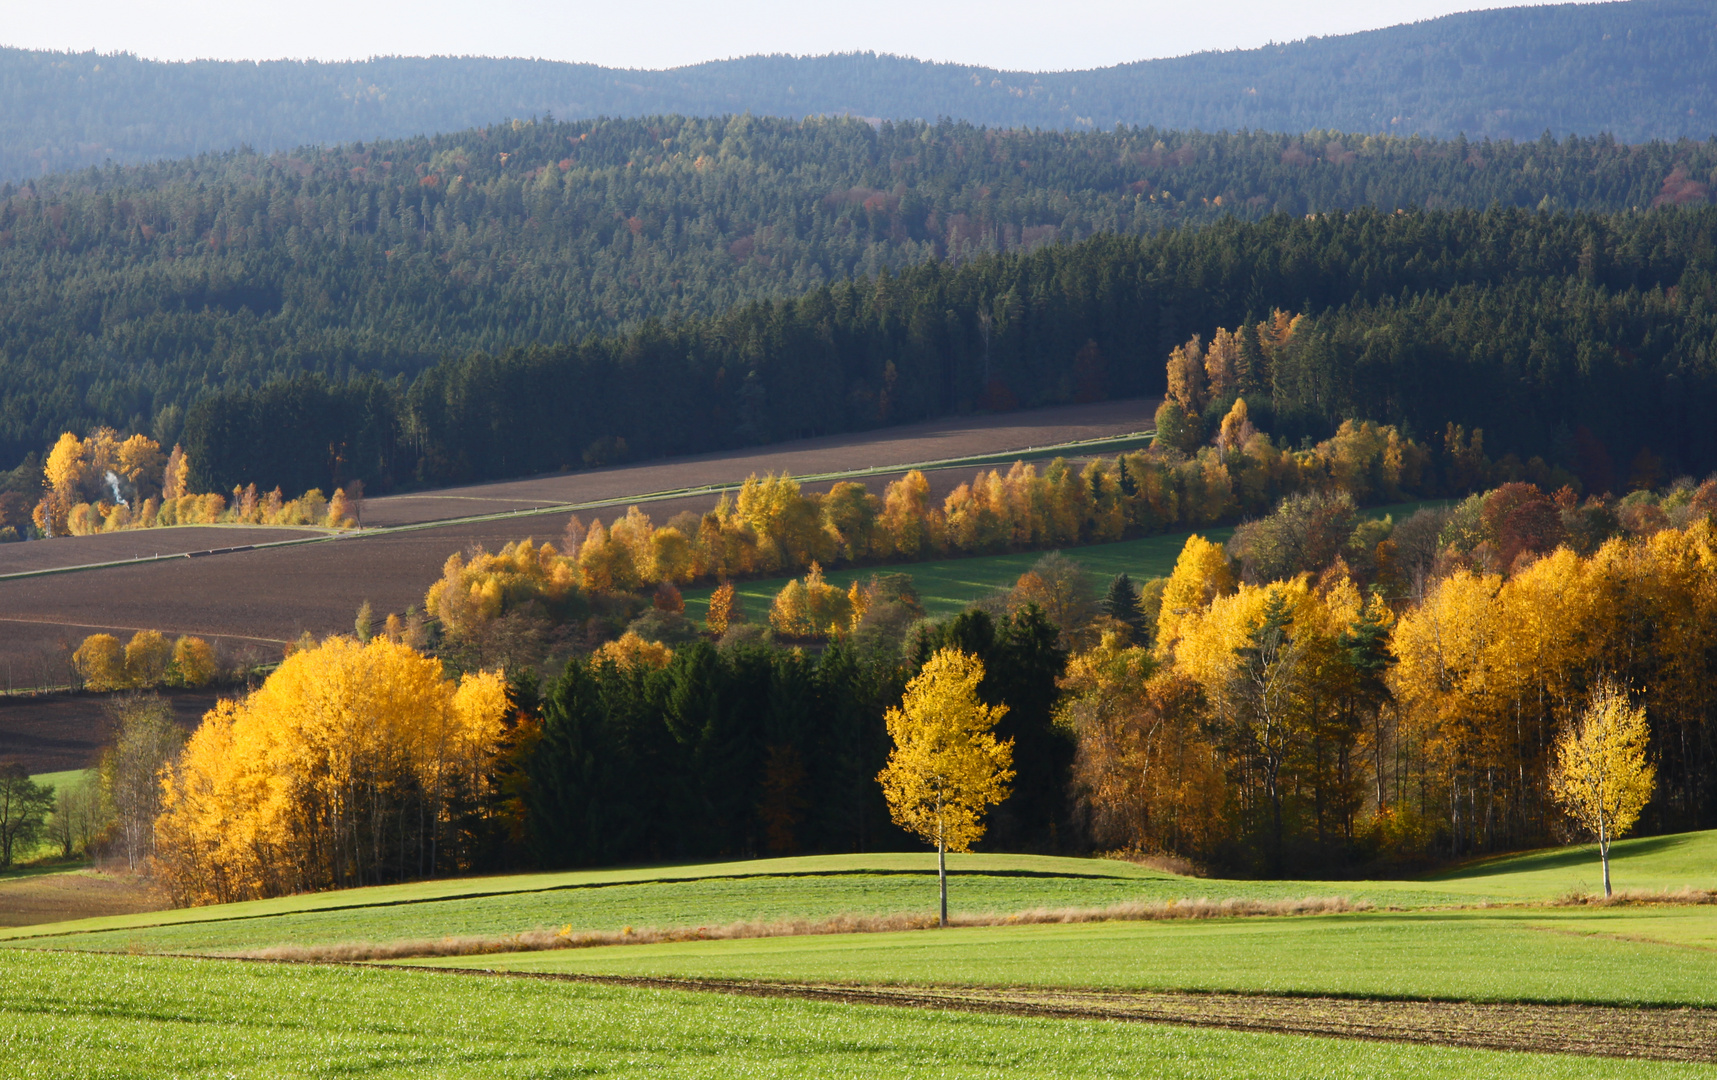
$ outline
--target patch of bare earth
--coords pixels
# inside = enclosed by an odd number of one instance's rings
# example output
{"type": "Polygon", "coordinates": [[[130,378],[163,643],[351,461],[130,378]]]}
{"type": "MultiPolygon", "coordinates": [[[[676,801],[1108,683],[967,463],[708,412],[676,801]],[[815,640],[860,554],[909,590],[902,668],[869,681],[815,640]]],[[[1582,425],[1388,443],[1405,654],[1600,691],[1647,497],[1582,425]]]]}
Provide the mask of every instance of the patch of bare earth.
{"type": "Polygon", "coordinates": [[[1069,1019],[1127,1021],[1496,1050],[1688,1062],[1717,1062],[1717,1009],[1388,1000],[1232,994],[794,983],[518,973],[528,977],[663,989],[729,993],[741,995],[1069,1019]]]}
{"type": "MultiPolygon", "coordinates": [[[[110,736],[111,717],[109,709],[113,699],[125,695],[82,692],[40,695],[0,696],[0,762],[17,761],[33,774],[92,767],[110,736]]],[[[234,696],[238,690],[168,690],[160,693],[173,707],[175,718],[188,731],[193,730],[208,710],[212,709],[221,696],[234,696]]],[[[0,671],[5,659],[0,657],[0,671]]]]}
{"type": "Polygon", "coordinates": [[[30,874],[0,879],[0,926],[15,927],[77,919],[152,911],[167,907],[167,902],[145,878],[125,872],[107,873],[95,869],[62,872],[30,874]]]}
{"type": "Polygon", "coordinates": [[[296,528],[230,525],[209,525],[138,529],[80,537],[60,537],[50,540],[0,544],[0,575],[174,556],[187,556],[213,551],[221,551],[326,534],[327,530],[296,528]]]}

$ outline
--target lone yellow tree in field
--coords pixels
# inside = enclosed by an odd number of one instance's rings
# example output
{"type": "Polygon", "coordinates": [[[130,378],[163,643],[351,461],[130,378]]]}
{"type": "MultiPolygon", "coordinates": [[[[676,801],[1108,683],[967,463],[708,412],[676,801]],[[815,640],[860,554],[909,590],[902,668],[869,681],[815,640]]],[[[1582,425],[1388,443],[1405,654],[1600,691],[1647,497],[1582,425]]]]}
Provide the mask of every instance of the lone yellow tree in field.
{"type": "Polygon", "coordinates": [[[885,722],[895,745],[886,768],[878,776],[894,822],[937,846],[941,925],[947,926],[946,851],[966,851],[984,834],[984,810],[1008,797],[1012,778],[1012,740],[998,741],[991,731],[1008,707],[984,705],[976,692],[985,672],[980,660],[950,647],[938,651],[908,684],[900,707],[888,709],[885,722]]]}
{"type": "Polygon", "coordinates": [[[1622,688],[1606,680],[1594,692],[1589,706],[1558,736],[1556,761],[1551,777],[1552,792],[1570,815],[1597,839],[1602,864],[1604,896],[1612,895],[1609,857],[1610,843],[1631,828],[1652,794],[1656,768],[1647,760],[1648,731],[1644,707],[1633,706],[1622,688]]]}

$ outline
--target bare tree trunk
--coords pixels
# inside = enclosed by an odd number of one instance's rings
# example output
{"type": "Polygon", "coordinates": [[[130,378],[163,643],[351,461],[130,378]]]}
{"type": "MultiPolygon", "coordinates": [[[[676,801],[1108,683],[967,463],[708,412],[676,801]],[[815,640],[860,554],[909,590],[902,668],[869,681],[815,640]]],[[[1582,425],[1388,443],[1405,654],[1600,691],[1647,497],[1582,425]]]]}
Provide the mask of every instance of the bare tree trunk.
{"type": "Polygon", "coordinates": [[[942,818],[941,798],[939,793],[937,812],[937,832],[938,868],[940,899],[940,926],[946,928],[948,924],[947,883],[945,854],[946,850],[945,824],[942,818]]]}
{"type": "Polygon", "coordinates": [[[1606,822],[1600,809],[1598,836],[1602,869],[1604,895],[1607,900],[1612,894],[1612,888],[1608,856],[1610,843],[1606,822]]]}
{"type": "MultiPolygon", "coordinates": [[[[940,926],[946,928],[948,924],[947,880],[945,854],[945,841],[939,834],[938,841],[938,867],[940,894],[940,926]]],[[[1607,868],[1606,870],[1606,892],[1607,890],[1607,868]]]]}

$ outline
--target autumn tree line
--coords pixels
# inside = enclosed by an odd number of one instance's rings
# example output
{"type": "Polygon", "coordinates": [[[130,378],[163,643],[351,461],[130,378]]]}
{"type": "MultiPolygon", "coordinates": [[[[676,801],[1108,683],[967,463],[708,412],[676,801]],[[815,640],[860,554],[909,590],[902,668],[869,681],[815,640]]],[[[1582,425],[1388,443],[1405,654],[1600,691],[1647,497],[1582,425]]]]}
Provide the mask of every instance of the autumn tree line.
{"type": "MultiPolygon", "coordinates": [[[[708,513],[682,512],[659,526],[638,506],[608,523],[571,518],[562,537],[537,544],[521,540],[495,552],[454,553],[426,596],[423,621],[413,630],[396,614],[390,635],[423,643],[432,629],[445,649],[483,664],[534,661],[557,631],[602,634],[636,621],[649,637],[690,634],[670,618],[684,609],[677,592],[682,586],[853,565],[907,563],[941,556],[1061,548],[1229,522],[1267,513],[1285,494],[1338,491],[1360,505],[1470,490],[1495,471],[1508,475],[1551,472],[1541,461],[1492,463],[1482,450],[1482,435],[1451,431],[1435,451],[1373,424],[1344,424],[1335,437],[1299,451],[1282,446],[1247,422],[1244,401],[1230,396],[1227,442],[1181,453],[1163,440],[1155,449],[1073,464],[1057,459],[1041,470],[1029,463],[980,473],[937,503],[925,476],[916,470],[888,484],[880,497],[858,482],[838,482],[827,492],[806,491],[789,476],[752,477],[708,513]]],[[[771,616],[785,636],[825,636],[832,620],[843,625],[865,615],[860,593],[835,597],[816,575],[782,593],[771,616]]]]}
{"type": "MultiPolygon", "coordinates": [[[[1708,825],[1714,812],[1707,666],[1711,568],[1717,560],[1717,482],[1639,493],[1624,504],[1515,482],[1402,518],[1362,519],[1344,493],[1296,495],[1222,545],[1192,536],[1170,575],[1139,588],[1123,577],[1101,590],[1065,555],[1048,555],[1011,590],[948,620],[910,619],[891,651],[865,648],[858,634],[831,633],[820,645],[783,647],[757,635],[702,635],[674,646],[630,634],[573,658],[545,682],[531,668],[453,679],[386,628],[366,644],[343,636],[299,648],[261,690],[215,711],[166,770],[152,856],[186,901],[230,898],[511,865],[565,866],[825,851],[891,850],[914,844],[891,811],[891,714],[914,679],[969,657],[974,700],[1009,753],[979,845],[994,850],[1167,852],[1227,871],[1273,875],[1391,869],[1575,838],[1565,761],[1595,712],[1625,721],[1621,740],[1640,766],[1629,812],[1655,832],[1708,825]],[[1038,599],[1059,594],[1058,623],[1038,599]]],[[[911,584],[876,576],[869,602],[912,608],[911,584]]]]}
{"type": "Polygon", "coordinates": [[[1011,589],[947,620],[925,620],[907,575],[878,573],[862,591],[858,622],[785,647],[764,635],[708,632],[671,644],[632,631],[571,659],[546,682],[528,665],[449,676],[458,654],[425,655],[398,617],[296,647],[259,688],[210,712],[188,742],[157,722],[130,735],[128,812],[108,806],[107,840],[159,874],[183,903],[228,900],[483,869],[902,848],[931,826],[899,807],[913,789],[897,707],[936,692],[936,672],[970,673],[966,705],[997,766],[977,793],[995,805],[952,837],[998,850],[1167,852],[1230,871],[1277,875],[1401,866],[1577,836],[1566,812],[1579,794],[1564,761],[1606,718],[1638,765],[1627,811],[1658,831],[1709,825],[1714,811],[1708,656],[1717,547],[1717,481],[1587,499],[1517,481],[1403,517],[1364,518],[1344,490],[1294,494],[1222,545],[1191,536],[1170,575],[1138,587],[1123,575],[1101,591],[1069,556],[1049,553],[1011,589]],[[865,640],[870,612],[893,608],[888,648],[865,640]]]}

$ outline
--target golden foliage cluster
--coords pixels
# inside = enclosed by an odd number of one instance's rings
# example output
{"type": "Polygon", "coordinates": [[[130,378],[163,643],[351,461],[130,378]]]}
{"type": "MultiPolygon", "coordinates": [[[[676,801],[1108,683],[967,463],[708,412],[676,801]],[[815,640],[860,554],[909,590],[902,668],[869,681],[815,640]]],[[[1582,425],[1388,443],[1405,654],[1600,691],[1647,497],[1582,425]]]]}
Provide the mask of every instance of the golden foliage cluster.
{"type": "Polygon", "coordinates": [[[443,677],[439,662],[378,636],[366,644],[339,636],[291,654],[260,688],[241,701],[223,701],[206,715],[177,763],[163,779],[163,810],[156,823],[157,856],[164,881],[182,903],[220,902],[387,881],[456,869],[460,823],[489,805],[508,711],[505,683],[496,673],[468,674],[456,682],[443,677]]]}
{"type": "Polygon", "coordinates": [[[466,633],[482,622],[496,618],[509,609],[532,600],[556,607],[580,589],[580,568],[576,560],[560,554],[550,542],[537,545],[529,538],[505,546],[498,553],[475,552],[469,558],[457,552],[446,560],[441,577],[429,587],[424,607],[450,633],[466,633]]]}
{"type": "Polygon", "coordinates": [[[123,647],[117,637],[103,633],[88,636],[72,654],[72,663],[84,685],[91,690],[149,689],[165,685],[196,688],[208,685],[217,675],[217,662],[212,647],[202,638],[183,635],[172,641],[156,630],[137,631],[123,647]]]}
{"type": "Polygon", "coordinates": [[[259,494],[255,486],[233,489],[230,500],[219,494],[190,492],[187,487],[189,460],[178,445],[166,456],[155,441],[138,433],[120,441],[113,429],[103,427],[81,440],[72,432],[62,433],[43,465],[45,492],[32,513],[35,524],[46,536],[81,536],[130,529],[199,524],[307,525],[334,528],[354,527],[357,495],[338,488],[330,499],[316,488],[288,501],[280,490],[259,494]]]}
{"type": "Polygon", "coordinates": [[[894,746],[885,769],[877,776],[895,823],[944,851],[966,851],[983,836],[985,810],[1007,798],[1013,777],[1011,740],[997,741],[992,729],[1007,711],[1007,706],[986,706],[977,694],[985,672],[979,659],[949,647],[938,651],[908,684],[900,707],[887,710],[886,725],[894,746]]]}
{"type": "Polygon", "coordinates": [[[856,581],[845,591],[826,582],[820,565],[814,562],[804,578],[790,581],[773,600],[769,616],[771,630],[786,637],[843,636],[852,629],[858,617],[862,617],[862,590],[856,581]]]}
{"type": "Polygon", "coordinates": [[[592,656],[592,663],[611,663],[623,669],[659,670],[666,667],[675,654],[670,647],[659,642],[648,641],[628,630],[622,636],[599,647],[592,656]]]}
{"type": "Polygon", "coordinates": [[[1612,538],[1584,557],[1567,547],[1518,558],[1507,576],[1451,562],[1417,596],[1362,596],[1340,562],[1323,574],[1261,584],[1238,582],[1222,548],[1195,535],[1187,541],[1165,588],[1152,653],[1110,637],[1070,662],[1060,717],[1079,740],[1074,779],[1087,817],[1099,839],[1122,848],[1201,855],[1243,831],[1290,827],[1397,855],[1487,850],[1541,840],[1560,812],[1600,840],[1625,832],[1654,797],[1673,807],[1677,790],[1662,788],[1647,747],[1655,732],[1662,746],[1700,740],[1717,669],[1717,534],[1708,516],[1696,516],[1686,526],[1612,538]]]}

